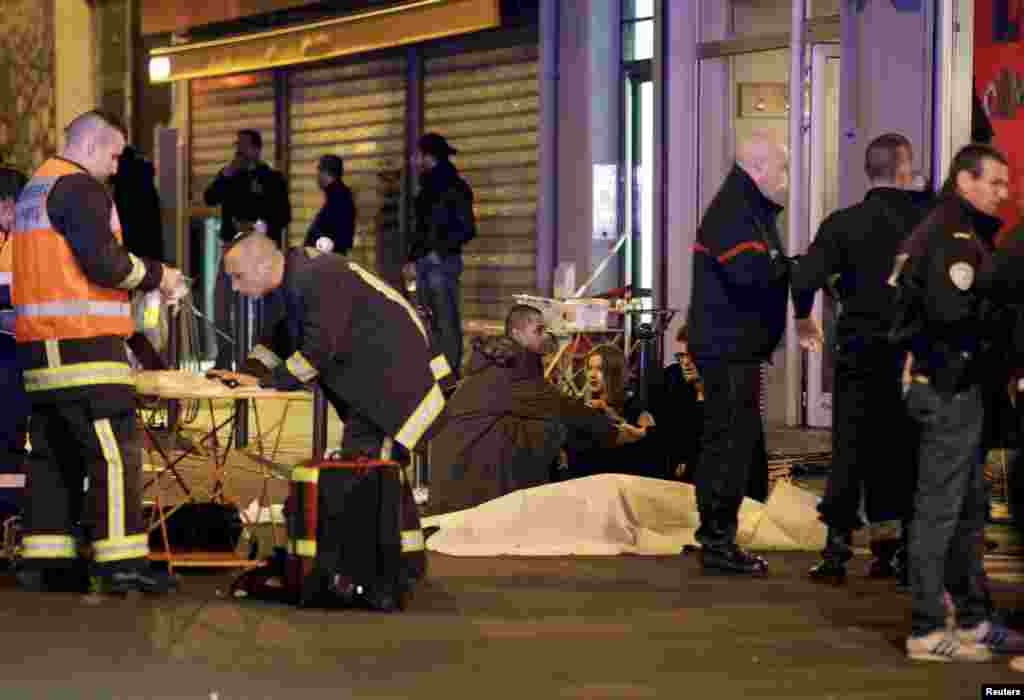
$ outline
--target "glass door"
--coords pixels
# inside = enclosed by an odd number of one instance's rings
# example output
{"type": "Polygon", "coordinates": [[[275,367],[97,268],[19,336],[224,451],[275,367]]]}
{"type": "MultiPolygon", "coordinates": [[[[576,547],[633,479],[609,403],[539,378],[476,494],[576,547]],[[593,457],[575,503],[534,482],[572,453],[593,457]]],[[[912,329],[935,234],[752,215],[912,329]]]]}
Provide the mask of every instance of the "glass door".
{"type": "MultiPolygon", "coordinates": [[[[808,231],[813,240],[822,221],[839,206],[839,184],[838,159],[840,52],[838,45],[820,44],[812,47],[811,74],[810,131],[808,182],[809,202],[808,231]]],[[[812,314],[822,326],[825,338],[825,344],[821,353],[807,353],[806,372],[806,423],[812,427],[830,427],[832,422],[833,358],[835,320],[840,310],[836,296],[829,289],[818,295],[812,314]]]]}
{"type": "Polygon", "coordinates": [[[642,69],[628,72],[626,82],[625,174],[627,179],[625,190],[625,220],[629,235],[627,241],[625,282],[633,287],[634,295],[644,299],[645,306],[650,304],[654,282],[654,251],[653,228],[654,206],[654,87],[649,65],[642,69]]]}

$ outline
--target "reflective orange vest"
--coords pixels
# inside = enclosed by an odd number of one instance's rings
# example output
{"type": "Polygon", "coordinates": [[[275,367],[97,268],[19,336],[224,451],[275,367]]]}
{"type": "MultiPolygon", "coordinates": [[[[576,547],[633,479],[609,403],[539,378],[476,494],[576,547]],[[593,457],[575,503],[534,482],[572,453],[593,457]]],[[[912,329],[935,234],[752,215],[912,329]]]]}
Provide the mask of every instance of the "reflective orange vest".
{"type": "Polygon", "coordinates": [[[12,235],[9,233],[5,236],[1,233],[0,237],[6,238],[0,244],[0,288],[5,287],[10,287],[13,268],[13,257],[12,252],[13,248],[12,235]]]}
{"type": "MultiPolygon", "coordinates": [[[[130,337],[134,330],[128,291],[97,286],[86,277],[65,238],[53,228],[48,216],[47,202],[50,191],[60,177],[86,172],[72,163],[59,159],[49,159],[39,168],[24,189],[16,204],[16,220],[13,236],[13,283],[12,298],[16,313],[16,336],[19,343],[112,336],[130,337]]],[[[119,243],[122,239],[120,220],[115,206],[111,203],[110,228],[119,243]]]]}

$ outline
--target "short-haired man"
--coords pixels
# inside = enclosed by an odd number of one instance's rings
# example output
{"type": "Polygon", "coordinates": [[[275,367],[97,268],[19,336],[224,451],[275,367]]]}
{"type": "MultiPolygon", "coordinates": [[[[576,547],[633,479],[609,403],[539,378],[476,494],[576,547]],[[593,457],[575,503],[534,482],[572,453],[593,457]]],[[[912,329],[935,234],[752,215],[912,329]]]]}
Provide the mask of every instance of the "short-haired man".
{"type": "Polygon", "coordinates": [[[465,378],[449,401],[447,415],[431,443],[431,508],[439,513],[468,508],[520,489],[547,483],[551,476],[551,468],[563,447],[608,447],[635,442],[644,436],[644,430],[625,425],[619,427],[602,411],[587,407],[582,401],[567,397],[544,379],[542,359],[548,342],[543,314],[533,306],[517,305],[507,315],[504,336],[475,340],[465,378]]]}
{"type": "Polygon", "coordinates": [[[260,132],[252,129],[242,129],[237,134],[234,158],[219,173],[205,191],[204,197],[208,206],[222,206],[221,240],[228,243],[258,220],[262,220],[267,226],[266,234],[280,246],[286,245],[287,227],[291,220],[291,211],[286,180],[280,172],[274,169],[262,159],[262,138],[260,132]]]}
{"type": "MultiPolygon", "coordinates": [[[[767,561],[736,546],[739,507],[748,489],[751,470],[766,463],[764,432],[759,408],[760,366],[769,359],[783,336],[789,288],[789,268],[777,227],[777,216],[782,210],[788,188],[788,149],[769,133],[757,133],[739,146],[736,164],[708,208],[699,226],[693,256],[693,283],[688,320],[690,349],[704,383],[705,397],[701,455],[695,477],[700,524],[697,534],[704,572],[756,576],[767,575],[767,561]]],[[[765,468],[761,491],[767,496],[767,472],[765,468]]]]}
{"type": "Polygon", "coordinates": [[[1008,195],[1008,168],[1005,156],[990,146],[974,144],[962,148],[954,158],[938,205],[905,244],[894,271],[894,284],[899,285],[901,317],[894,326],[893,338],[902,341],[911,353],[905,378],[907,410],[920,427],[919,466],[909,544],[909,576],[912,594],[912,631],[905,644],[909,659],[932,661],[988,661],[993,653],[1018,651],[1022,640],[991,620],[988,600],[982,585],[982,536],[990,502],[981,460],[984,413],[981,386],[994,364],[993,357],[1005,351],[998,337],[1006,331],[993,322],[989,301],[992,296],[992,241],[1002,222],[995,216],[1008,195]],[[944,591],[948,590],[957,608],[957,631],[946,630],[944,591]]]}
{"type": "Polygon", "coordinates": [[[321,157],[318,164],[318,183],[325,196],[325,202],[310,226],[304,243],[305,247],[313,247],[324,252],[333,252],[347,256],[353,246],[355,229],[356,213],[352,192],[342,180],[344,169],[342,159],[336,155],[328,154],[321,157]]]}
{"type": "Polygon", "coordinates": [[[869,568],[869,576],[881,577],[893,575],[906,557],[898,554],[904,522],[908,522],[913,486],[913,466],[917,441],[915,425],[908,418],[899,389],[904,353],[888,341],[895,310],[895,290],[888,282],[895,255],[925,214],[921,193],[909,189],[913,180],[912,144],[902,135],[889,133],[875,138],[867,147],[864,167],[871,186],[862,202],[830,214],[821,225],[806,255],[794,266],[792,284],[796,319],[808,319],[817,290],[832,288],[842,308],[835,332],[832,457],[824,498],[817,508],[829,529],[822,561],[808,573],[814,581],[838,583],[845,579],[847,562],[852,556],[852,532],[862,526],[859,510],[863,494],[868,521],[872,526],[872,551],[876,557],[869,568]],[[879,441],[880,434],[888,434],[890,439],[879,441]]]}
{"type": "Polygon", "coordinates": [[[125,142],[124,131],[111,116],[95,111],[78,116],[66,129],[66,145],[61,155],[43,163],[21,193],[15,209],[13,290],[19,360],[32,409],[30,424],[32,452],[28,462],[29,485],[19,584],[30,589],[74,588],[78,545],[74,530],[79,517],[92,546],[92,574],[102,591],[120,593],[131,591],[164,592],[174,588],[173,578],[147,567],[148,539],[142,519],[141,478],[141,445],[136,426],[133,378],[124,343],[134,331],[128,292],[159,289],[174,300],[186,291],[179,270],[133,255],[123,247],[119,216],[102,181],[115,173],[125,142]],[[87,475],[89,491],[83,498],[82,483],[87,475]]]}
{"type": "Polygon", "coordinates": [[[452,373],[441,355],[432,352],[427,334],[414,309],[401,294],[364,269],[340,255],[301,246],[283,253],[265,236],[254,234],[237,240],[225,253],[225,269],[236,291],[246,297],[258,298],[273,295],[280,298],[271,306],[282,314],[269,319],[261,340],[249,356],[241,374],[226,373],[241,383],[288,390],[317,381],[345,424],[342,446],[346,452],[388,457],[392,441],[412,451],[443,410],[446,401],[438,383],[452,373]]]}

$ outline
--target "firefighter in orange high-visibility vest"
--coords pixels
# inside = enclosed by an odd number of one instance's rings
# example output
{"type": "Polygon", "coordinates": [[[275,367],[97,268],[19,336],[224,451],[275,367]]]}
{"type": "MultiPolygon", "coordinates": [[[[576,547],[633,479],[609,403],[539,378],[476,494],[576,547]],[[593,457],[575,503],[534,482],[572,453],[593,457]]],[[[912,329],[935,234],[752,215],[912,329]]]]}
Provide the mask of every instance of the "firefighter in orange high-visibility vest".
{"type": "Polygon", "coordinates": [[[125,141],[124,131],[112,117],[95,111],[78,116],[66,129],[66,145],[60,157],[52,157],[41,165],[18,197],[13,238],[13,299],[18,357],[31,407],[29,481],[17,583],[30,590],[72,590],[83,584],[85,567],[77,566],[76,524],[91,545],[92,559],[87,571],[100,592],[166,592],[174,589],[174,578],[147,566],[148,544],[141,512],[141,448],[134,408],[134,382],[124,342],[134,331],[129,292],[159,289],[170,299],[183,292],[181,271],[130,254],[123,246],[117,210],[102,180],[115,173],[125,141]],[[83,497],[84,477],[89,485],[83,497]]]}

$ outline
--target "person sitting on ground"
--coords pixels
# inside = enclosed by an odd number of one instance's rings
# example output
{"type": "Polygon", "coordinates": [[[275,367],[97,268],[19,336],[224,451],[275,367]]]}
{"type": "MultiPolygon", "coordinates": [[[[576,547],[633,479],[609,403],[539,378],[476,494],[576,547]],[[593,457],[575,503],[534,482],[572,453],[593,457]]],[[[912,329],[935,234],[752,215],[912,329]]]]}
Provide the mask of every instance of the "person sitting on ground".
{"type": "Polygon", "coordinates": [[[449,401],[447,415],[432,442],[431,511],[444,512],[472,507],[516,490],[546,483],[551,479],[551,470],[563,447],[582,449],[632,443],[643,437],[645,431],[628,425],[619,426],[603,412],[586,406],[583,402],[566,396],[545,380],[541,359],[546,338],[543,314],[533,306],[515,305],[506,317],[505,336],[475,340],[466,376],[449,401]]]}
{"type": "Polygon", "coordinates": [[[607,345],[600,345],[587,355],[585,360],[587,381],[584,390],[584,399],[588,406],[602,410],[618,423],[627,422],[642,428],[654,427],[655,419],[642,403],[627,395],[625,383],[626,368],[624,355],[618,347],[607,345]]]}
{"type": "Polygon", "coordinates": [[[644,438],[635,443],[612,448],[597,447],[580,450],[568,450],[568,478],[575,478],[602,473],[620,473],[666,479],[673,478],[662,434],[657,431],[654,417],[641,400],[625,389],[625,359],[621,349],[610,345],[601,345],[586,356],[586,383],[583,395],[587,406],[603,411],[613,422],[644,432],[644,438]]]}
{"type": "Polygon", "coordinates": [[[653,394],[650,409],[656,420],[673,433],[672,440],[667,443],[670,461],[674,468],[674,475],[686,483],[694,483],[694,474],[699,457],[704,417],[704,405],[703,384],[688,347],[688,326],[684,323],[676,333],[675,361],[664,368],[661,390],[653,394]]]}

